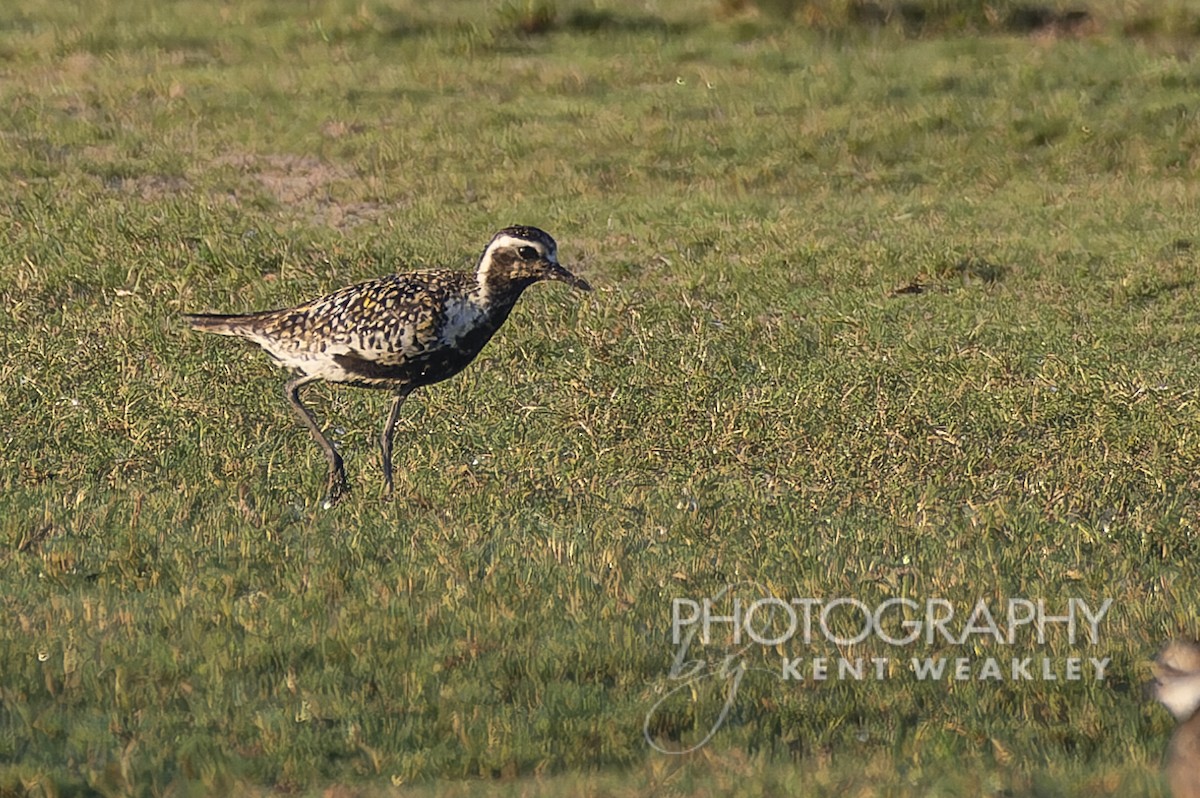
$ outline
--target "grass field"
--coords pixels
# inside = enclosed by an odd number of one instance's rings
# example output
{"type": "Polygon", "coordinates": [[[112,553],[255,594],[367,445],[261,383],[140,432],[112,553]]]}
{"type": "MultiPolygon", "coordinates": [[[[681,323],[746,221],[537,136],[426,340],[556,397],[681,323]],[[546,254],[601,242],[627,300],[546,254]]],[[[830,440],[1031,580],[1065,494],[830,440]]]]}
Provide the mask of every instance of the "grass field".
{"type": "Polygon", "coordinates": [[[1200,122],[1193,4],[1098,3],[1087,36],[811,26],[731,3],[567,4],[449,2],[162,3],[25,1],[0,8],[0,558],[0,795],[466,795],[1165,796],[1157,769],[1173,722],[1141,693],[1149,657],[1169,636],[1200,634],[1200,302],[1200,122]],[[308,396],[344,452],[355,492],[332,511],[320,507],[325,460],[279,396],[283,377],[257,350],[186,331],[180,313],[277,307],[396,269],[470,265],[494,230],[518,221],[555,234],[563,262],[598,288],[584,298],[556,284],[533,288],[471,370],[410,400],[397,437],[397,500],[382,501],[375,442],[385,396],[319,386],[308,396]],[[941,598],[970,608],[977,599],[1114,600],[1099,643],[946,644],[754,647],[751,662],[777,670],[780,656],[1109,656],[1104,681],[920,681],[898,669],[889,679],[786,682],[759,670],[746,676],[718,733],[687,756],[657,753],[698,743],[712,726],[728,683],[672,679],[671,601],[706,597],[748,579],[782,597],[941,598]],[[542,35],[517,30],[540,9],[552,23],[542,35]]]}

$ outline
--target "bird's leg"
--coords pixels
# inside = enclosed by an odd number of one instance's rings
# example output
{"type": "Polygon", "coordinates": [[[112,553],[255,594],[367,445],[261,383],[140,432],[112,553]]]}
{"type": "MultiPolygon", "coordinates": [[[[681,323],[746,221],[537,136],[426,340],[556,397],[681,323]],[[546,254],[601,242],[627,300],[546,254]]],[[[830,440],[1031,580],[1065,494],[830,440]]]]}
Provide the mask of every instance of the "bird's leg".
{"type": "Polygon", "coordinates": [[[395,393],[392,399],[389,412],[380,436],[382,467],[385,485],[385,494],[391,496],[393,489],[392,446],[400,407],[410,392],[411,388],[404,388],[395,393]]]}
{"type": "Polygon", "coordinates": [[[319,378],[311,376],[299,376],[287,383],[284,388],[284,395],[300,419],[309,430],[320,447],[329,463],[327,494],[326,500],[330,503],[335,503],[349,491],[349,486],[347,481],[341,456],[322,432],[311,411],[301,403],[300,389],[319,378]]]}

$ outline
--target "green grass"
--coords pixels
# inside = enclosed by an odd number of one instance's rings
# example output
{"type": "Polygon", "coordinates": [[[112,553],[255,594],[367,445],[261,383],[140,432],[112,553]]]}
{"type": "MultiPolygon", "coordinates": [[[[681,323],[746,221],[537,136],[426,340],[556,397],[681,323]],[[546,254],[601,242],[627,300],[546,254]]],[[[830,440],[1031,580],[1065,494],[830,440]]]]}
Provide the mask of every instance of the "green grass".
{"type": "MultiPolygon", "coordinates": [[[[823,32],[689,4],[383,3],[92,3],[89,11],[36,0],[0,10],[0,355],[0,795],[314,794],[337,795],[1165,795],[1156,772],[1172,721],[1140,694],[1148,659],[1165,637],[1199,634],[1200,468],[1197,67],[1185,39],[1122,34],[1147,12],[1135,4],[1097,4],[1091,37],[913,37],[893,28],[823,32]],[[656,754],[641,735],[647,713],[669,687],[671,599],[700,598],[747,578],[788,597],[1114,599],[1100,649],[1114,660],[1106,682],[784,684],[761,674],[746,679],[729,722],[704,749],[682,758],[656,754]],[[495,228],[534,223],[556,235],[564,261],[599,289],[583,299],[555,285],[534,288],[471,370],[410,400],[397,439],[397,500],[381,502],[374,438],[387,402],[371,392],[317,387],[311,401],[344,450],[355,492],[342,506],[320,509],[324,459],[279,396],[283,376],[257,351],[185,331],[180,312],[275,307],[401,268],[470,264],[495,228]],[[543,36],[518,33],[524,8],[553,14],[543,36]]],[[[656,718],[660,744],[699,740],[722,694],[711,685],[656,718]]],[[[1017,652],[1072,655],[1062,640],[1017,652]]],[[[1167,22],[1198,12],[1182,2],[1163,12],[1167,22]]]]}

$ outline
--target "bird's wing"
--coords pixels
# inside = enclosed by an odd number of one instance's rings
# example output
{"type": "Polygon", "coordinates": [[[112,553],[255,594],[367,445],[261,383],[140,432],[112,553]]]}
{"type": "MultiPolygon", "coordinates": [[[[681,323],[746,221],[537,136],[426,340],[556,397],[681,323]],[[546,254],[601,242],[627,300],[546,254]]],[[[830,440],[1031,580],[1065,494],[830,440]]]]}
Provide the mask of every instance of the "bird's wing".
{"type": "Polygon", "coordinates": [[[343,319],[342,323],[333,325],[326,336],[327,344],[373,360],[382,365],[397,364],[437,346],[444,323],[448,296],[470,289],[465,275],[452,272],[417,272],[390,276],[346,288],[315,301],[301,311],[310,319],[343,319]]]}

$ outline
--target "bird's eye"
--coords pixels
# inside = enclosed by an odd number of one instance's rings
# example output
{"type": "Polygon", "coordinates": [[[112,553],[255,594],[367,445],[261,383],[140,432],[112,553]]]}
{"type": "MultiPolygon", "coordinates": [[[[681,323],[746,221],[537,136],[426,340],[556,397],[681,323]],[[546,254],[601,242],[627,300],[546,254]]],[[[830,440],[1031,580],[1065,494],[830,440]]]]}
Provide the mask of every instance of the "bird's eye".
{"type": "Polygon", "coordinates": [[[534,260],[538,258],[539,254],[536,249],[530,246],[521,246],[518,250],[518,254],[525,260],[534,260]]]}

